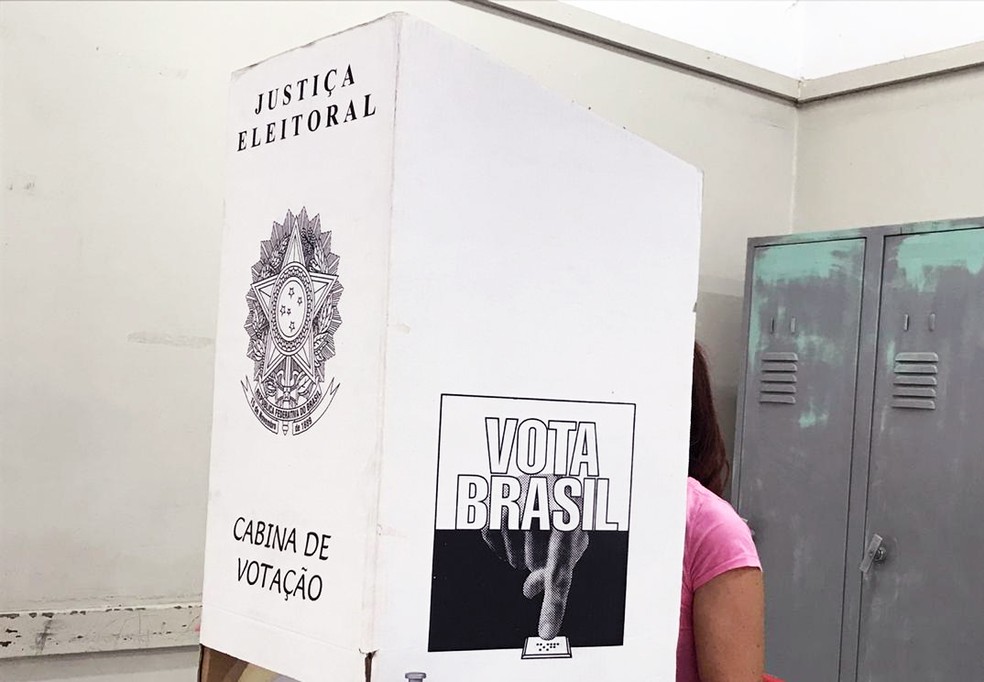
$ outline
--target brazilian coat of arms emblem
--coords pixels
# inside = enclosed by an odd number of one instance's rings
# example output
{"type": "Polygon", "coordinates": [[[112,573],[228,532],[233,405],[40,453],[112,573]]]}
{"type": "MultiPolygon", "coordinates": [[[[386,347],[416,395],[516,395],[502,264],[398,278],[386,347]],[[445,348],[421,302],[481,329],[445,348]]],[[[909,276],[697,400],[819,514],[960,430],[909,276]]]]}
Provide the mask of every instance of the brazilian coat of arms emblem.
{"type": "Polygon", "coordinates": [[[254,362],[252,374],[241,383],[254,416],[271,432],[296,435],[310,429],[326,411],[339,387],[333,377],[325,387],[325,365],[335,354],[334,335],[342,322],[337,306],[343,290],[338,275],[339,256],[331,252],[331,231],[322,232],[319,214],[310,219],[304,207],[297,216],[288,211],[282,223],[274,222],[270,239],[260,242],[260,259],[251,267],[252,283],[246,297],[248,312],[245,329],[249,337],[247,357],[254,362]]]}

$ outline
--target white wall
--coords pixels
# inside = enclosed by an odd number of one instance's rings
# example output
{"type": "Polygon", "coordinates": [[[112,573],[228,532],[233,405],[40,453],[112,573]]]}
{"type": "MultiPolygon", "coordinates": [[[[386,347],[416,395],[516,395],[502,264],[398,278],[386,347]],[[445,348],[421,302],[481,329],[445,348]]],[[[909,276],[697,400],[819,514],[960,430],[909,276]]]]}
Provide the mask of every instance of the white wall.
{"type": "MultiPolygon", "coordinates": [[[[789,105],[468,6],[448,3],[296,2],[135,3],[3,2],[0,6],[2,193],[0,237],[0,454],[0,612],[194,600],[200,587],[210,422],[213,338],[223,185],[223,133],[230,71],[397,8],[410,11],[483,48],[542,82],[705,170],[698,333],[709,347],[723,420],[732,433],[737,377],[745,238],[789,231],[796,110],[789,105]]],[[[0,679],[120,680],[144,668],[153,682],[191,680],[194,652],[178,651],[0,662],[0,679]]]]}
{"type": "Polygon", "coordinates": [[[984,116],[984,68],[804,106],[800,115],[794,231],[800,232],[922,221],[984,216],[984,116]]]}

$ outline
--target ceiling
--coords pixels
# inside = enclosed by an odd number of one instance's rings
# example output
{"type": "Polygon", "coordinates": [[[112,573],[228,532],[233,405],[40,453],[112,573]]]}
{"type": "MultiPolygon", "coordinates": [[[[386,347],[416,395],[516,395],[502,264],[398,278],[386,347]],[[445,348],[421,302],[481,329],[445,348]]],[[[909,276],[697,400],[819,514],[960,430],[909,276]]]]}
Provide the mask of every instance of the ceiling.
{"type": "Polygon", "coordinates": [[[811,79],[969,44],[984,41],[984,1],[977,0],[560,0],[568,4],[679,41],[796,79],[811,79]]]}

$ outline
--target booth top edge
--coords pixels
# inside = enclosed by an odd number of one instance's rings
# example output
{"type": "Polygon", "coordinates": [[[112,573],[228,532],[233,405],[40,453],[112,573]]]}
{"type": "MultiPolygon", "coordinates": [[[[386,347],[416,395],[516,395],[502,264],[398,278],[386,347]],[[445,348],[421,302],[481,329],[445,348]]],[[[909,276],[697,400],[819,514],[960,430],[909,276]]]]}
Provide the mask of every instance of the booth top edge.
{"type": "Polygon", "coordinates": [[[420,21],[420,20],[406,12],[398,11],[385,14],[373,19],[320,37],[303,44],[267,56],[247,66],[234,70],[231,75],[231,80],[234,81],[242,75],[269,60],[285,54],[310,47],[321,42],[349,32],[361,29],[374,24],[386,22],[399,23],[411,18],[420,21]]]}
{"type": "Polygon", "coordinates": [[[234,85],[238,80],[257,67],[281,56],[309,48],[352,31],[361,30],[374,25],[389,23],[394,30],[394,40],[401,41],[405,38],[404,27],[410,27],[436,33],[482,55],[486,59],[514,71],[516,75],[532,83],[539,89],[550,94],[560,102],[574,106],[591,118],[622,135],[633,139],[651,148],[658,150],[660,155],[672,159],[675,164],[688,169],[695,174],[702,188],[704,177],[704,170],[693,162],[679,156],[670,151],[658,141],[650,139],[637,132],[602,115],[583,103],[561,94],[550,88],[527,73],[508,66],[498,57],[424,19],[402,10],[385,14],[373,19],[321,37],[303,44],[268,56],[250,65],[231,72],[230,85],[234,85]]]}

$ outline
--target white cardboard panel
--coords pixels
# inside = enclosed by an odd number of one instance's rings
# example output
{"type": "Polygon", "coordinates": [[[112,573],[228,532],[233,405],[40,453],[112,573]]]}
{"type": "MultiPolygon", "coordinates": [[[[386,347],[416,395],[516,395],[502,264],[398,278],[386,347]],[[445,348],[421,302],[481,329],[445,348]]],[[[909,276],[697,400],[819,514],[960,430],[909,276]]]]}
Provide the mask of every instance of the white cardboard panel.
{"type": "MultiPolygon", "coordinates": [[[[236,73],[230,91],[228,183],[216,350],[215,393],[202,633],[206,645],[307,681],[332,669],[342,680],[364,675],[362,649],[368,637],[367,591],[372,589],[369,555],[372,549],[383,373],[382,362],[392,169],[392,145],[398,21],[389,18],[286,53],[236,73]],[[247,294],[272,276],[275,280],[259,293],[278,314],[264,324],[286,324],[282,333],[256,334],[260,364],[248,357],[247,294]],[[321,382],[306,376],[303,348],[287,362],[276,344],[301,341],[306,333],[330,336],[315,342],[317,356],[333,340],[336,352],[329,360],[313,362],[325,372],[321,382]],[[266,383],[265,372],[276,386],[269,399],[303,408],[317,389],[323,393],[313,414],[279,419],[269,405],[256,416],[249,395],[266,383]],[[309,286],[297,279],[293,298],[288,287],[278,289],[277,273],[285,272],[296,225],[309,286]],[[260,537],[261,522],[295,535],[293,544],[271,548],[269,529],[260,537]],[[325,313],[333,305],[342,323],[312,324],[311,312],[325,313]],[[310,251],[316,218],[322,234],[331,232],[330,245],[320,241],[320,255],[310,251]],[[318,536],[316,555],[304,555],[309,532],[318,536]],[[301,318],[296,337],[281,309],[301,318]],[[282,242],[260,250],[277,232],[282,242]],[[322,560],[321,535],[331,535],[322,560]],[[269,92],[274,91],[274,110],[269,110],[269,92]],[[332,300],[320,300],[328,286],[332,300]],[[345,120],[350,101],[355,115],[345,120]],[[297,588],[303,574],[306,588],[297,588]]],[[[254,325],[264,323],[265,312],[253,310],[254,325]]]]}
{"type": "Polygon", "coordinates": [[[221,282],[202,642],[300,680],[363,680],[363,653],[373,651],[373,678],[400,680],[415,670],[439,679],[673,679],[679,606],[701,174],[690,166],[550,92],[420,21],[396,15],[272,58],[237,74],[232,85],[227,219],[221,282]],[[543,596],[523,597],[524,579],[564,564],[571,578],[565,613],[539,622],[543,596]],[[283,595],[283,575],[271,590],[269,573],[277,568],[322,578],[319,599],[283,595]],[[293,134],[291,117],[338,103],[339,124],[293,134]],[[256,539],[260,520],[297,537],[280,550],[256,539]],[[507,530],[475,527],[486,516],[505,519],[507,530]],[[304,538],[317,532],[319,552],[304,556],[304,538]],[[257,100],[273,89],[280,100],[272,111],[257,100]],[[501,518],[492,494],[510,497],[501,518]],[[265,579],[245,561],[270,564],[265,579]],[[350,99],[355,107],[349,121],[340,121],[350,99]],[[316,215],[331,244],[311,226],[316,215]],[[305,100],[296,102],[305,77],[305,100]]]}
{"type": "Polygon", "coordinates": [[[396,129],[394,206],[383,471],[375,662],[380,679],[401,679],[407,671],[426,671],[430,679],[500,679],[673,679],[679,610],[684,488],[689,437],[689,397],[701,177],[695,169],[420,22],[407,21],[402,30],[396,129]],[[562,633],[571,635],[572,657],[547,661],[521,659],[522,638],[538,635],[536,618],[523,611],[522,578],[504,576],[510,569],[468,530],[447,532],[448,510],[442,507],[449,473],[491,476],[484,418],[595,423],[600,477],[609,479],[609,519],[623,521],[621,533],[595,531],[575,574],[562,633]],[[635,482],[630,528],[626,506],[630,479],[635,482]],[[515,623],[491,624],[494,618],[526,622],[518,641],[515,623]],[[627,567],[616,558],[626,542],[631,548],[627,567]],[[624,598],[626,608],[600,612],[624,598]],[[438,503],[429,495],[437,477],[438,503]]]}

